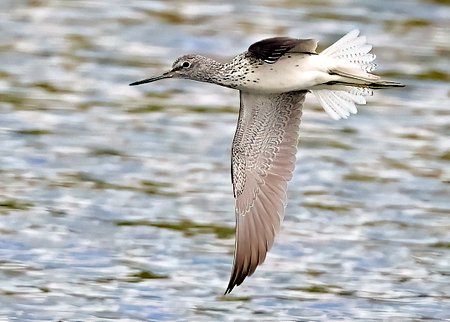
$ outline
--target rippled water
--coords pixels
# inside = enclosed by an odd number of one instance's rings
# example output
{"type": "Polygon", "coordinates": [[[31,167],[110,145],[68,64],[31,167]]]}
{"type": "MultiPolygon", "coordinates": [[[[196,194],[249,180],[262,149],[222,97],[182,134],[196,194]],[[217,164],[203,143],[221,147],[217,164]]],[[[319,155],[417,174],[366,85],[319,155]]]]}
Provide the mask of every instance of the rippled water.
{"type": "Polygon", "coordinates": [[[3,0],[0,7],[0,321],[122,321],[183,320],[196,321],[271,320],[325,321],[336,320],[391,321],[444,320],[450,318],[450,72],[449,54],[450,6],[448,1],[288,1],[87,1],[3,0]],[[266,263],[229,296],[222,296],[230,274],[234,242],[234,219],[229,160],[230,146],[237,117],[238,93],[207,84],[170,80],[135,89],[127,83],[165,71],[177,56],[189,52],[231,55],[244,51],[251,42],[273,35],[319,38],[322,49],[353,28],[360,28],[374,46],[382,75],[408,84],[405,89],[377,92],[356,116],[335,123],[309,98],[304,110],[296,173],[291,183],[285,221],[266,263]]]}

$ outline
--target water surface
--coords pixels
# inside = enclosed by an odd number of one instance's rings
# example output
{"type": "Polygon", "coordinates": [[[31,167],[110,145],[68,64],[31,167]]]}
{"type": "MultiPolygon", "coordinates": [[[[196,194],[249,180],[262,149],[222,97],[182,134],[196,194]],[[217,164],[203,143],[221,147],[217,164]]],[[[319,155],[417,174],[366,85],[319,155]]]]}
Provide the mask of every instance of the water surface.
{"type": "Polygon", "coordinates": [[[246,1],[4,1],[0,5],[0,303],[1,321],[233,321],[238,320],[289,321],[397,321],[444,320],[450,316],[450,90],[449,42],[450,8],[448,1],[405,0],[401,1],[246,1]],[[263,266],[227,297],[222,297],[230,274],[234,243],[234,218],[229,158],[239,104],[237,92],[206,84],[171,80],[136,88],[126,84],[165,71],[176,57],[188,52],[233,55],[243,51],[254,41],[274,35],[320,38],[322,49],[353,28],[359,28],[374,46],[381,75],[406,83],[406,89],[377,92],[356,116],[337,122],[330,119],[312,97],[305,104],[295,175],[289,187],[289,202],[281,231],[263,266]]]}

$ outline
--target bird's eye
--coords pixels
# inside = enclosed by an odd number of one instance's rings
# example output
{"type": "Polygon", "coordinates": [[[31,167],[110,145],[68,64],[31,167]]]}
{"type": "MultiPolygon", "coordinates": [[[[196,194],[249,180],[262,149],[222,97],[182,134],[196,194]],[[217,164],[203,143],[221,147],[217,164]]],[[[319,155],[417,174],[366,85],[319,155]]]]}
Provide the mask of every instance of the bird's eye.
{"type": "Polygon", "coordinates": [[[182,67],[185,68],[191,67],[189,66],[191,65],[190,62],[186,61],[182,63],[182,67]]]}

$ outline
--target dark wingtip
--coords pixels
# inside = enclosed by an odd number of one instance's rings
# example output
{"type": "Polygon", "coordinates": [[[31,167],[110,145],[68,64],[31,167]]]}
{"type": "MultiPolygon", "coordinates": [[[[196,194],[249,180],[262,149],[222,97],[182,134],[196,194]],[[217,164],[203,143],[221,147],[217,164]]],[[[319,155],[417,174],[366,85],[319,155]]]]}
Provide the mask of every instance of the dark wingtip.
{"type": "Polygon", "coordinates": [[[235,262],[233,265],[233,268],[232,275],[231,275],[229,283],[225,292],[224,295],[231,293],[231,292],[234,288],[235,287],[240,285],[244,280],[247,276],[247,274],[244,274],[242,271],[242,265],[240,269],[237,267],[235,262]]]}
{"type": "Polygon", "coordinates": [[[388,84],[386,85],[393,87],[406,87],[406,85],[402,83],[391,81],[393,82],[388,82],[388,84]]]}
{"type": "Polygon", "coordinates": [[[235,272],[235,267],[233,267],[233,272],[231,276],[226,290],[224,294],[225,295],[230,294],[234,287],[239,285],[238,283],[237,285],[237,280],[235,272]]]}
{"type": "Polygon", "coordinates": [[[241,264],[240,267],[236,267],[236,264],[234,264],[232,274],[227,288],[224,294],[225,295],[229,294],[234,288],[242,284],[247,277],[251,276],[254,272],[257,266],[256,265],[253,269],[249,264],[245,269],[241,264]]]}
{"type": "Polygon", "coordinates": [[[401,88],[406,87],[406,85],[398,82],[392,81],[378,81],[380,82],[375,82],[371,84],[369,84],[369,88],[374,89],[394,88],[401,88]]]}
{"type": "Polygon", "coordinates": [[[237,286],[231,279],[230,281],[225,292],[224,291],[224,296],[231,293],[231,291],[235,288],[233,287],[237,286]]]}
{"type": "Polygon", "coordinates": [[[239,270],[239,273],[236,265],[236,260],[235,258],[235,263],[233,264],[233,268],[231,276],[226,290],[224,294],[225,295],[229,294],[234,288],[235,287],[240,285],[245,278],[246,277],[245,275],[242,279],[242,269],[239,270]]]}

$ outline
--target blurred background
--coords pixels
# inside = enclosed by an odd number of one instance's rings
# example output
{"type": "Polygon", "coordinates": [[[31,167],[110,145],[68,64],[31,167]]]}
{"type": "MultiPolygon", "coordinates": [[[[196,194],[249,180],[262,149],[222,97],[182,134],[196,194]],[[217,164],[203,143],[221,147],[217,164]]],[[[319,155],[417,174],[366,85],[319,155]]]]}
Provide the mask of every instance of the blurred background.
{"type": "Polygon", "coordinates": [[[450,2],[445,0],[359,0],[169,1],[1,0],[0,9],[0,321],[228,321],[241,320],[272,321],[295,320],[302,321],[397,321],[442,320],[450,317],[450,2]],[[234,245],[234,208],[230,175],[230,150],[238,113],[238,92],[229,89],[188,81],[170,80],[139,87],[129,87],[128,83],[167,71],[174,59],[188,52],[230,56],[245,51],[252,42],[275,35],[320,39],[320,51],[354,28],[360,29],[374,47],[380,75],[407,84],[405,89],[377,91],[354,117],[337,122],[328,117],[312,96],[305,104],[296,171],[290,186],[284,224],[264,265],[229,296],[222,297],[230,275],[234,245]]]}

